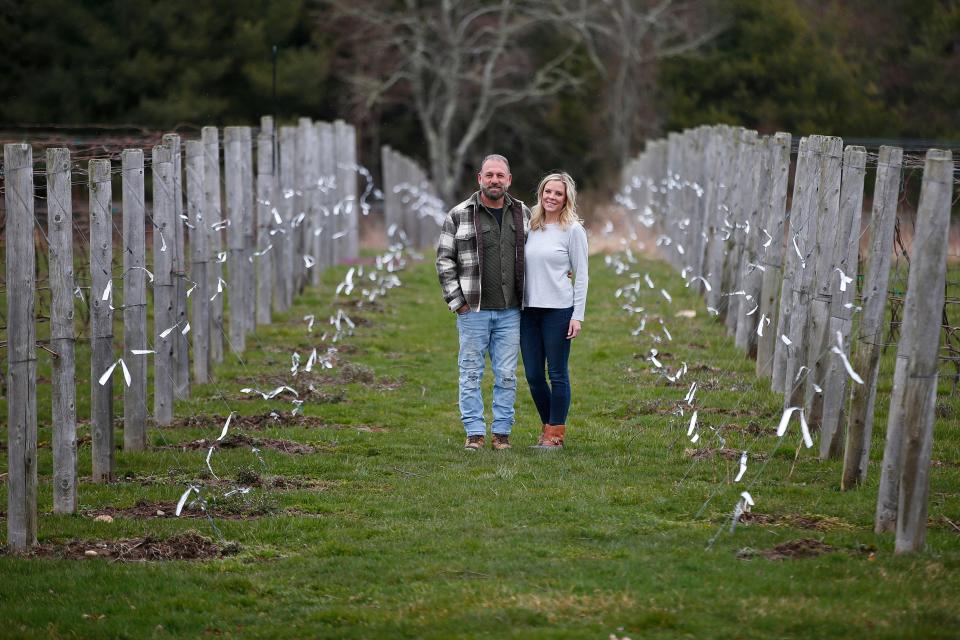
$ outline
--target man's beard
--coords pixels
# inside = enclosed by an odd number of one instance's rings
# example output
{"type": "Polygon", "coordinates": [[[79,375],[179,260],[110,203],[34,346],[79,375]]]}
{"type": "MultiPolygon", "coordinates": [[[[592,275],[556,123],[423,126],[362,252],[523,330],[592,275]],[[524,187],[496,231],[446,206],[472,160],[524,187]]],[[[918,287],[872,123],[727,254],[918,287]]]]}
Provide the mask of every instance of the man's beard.
{"type": "Polygon", "coordinates": [[[481,186],[481,191],[486,198],[493,200],[497,200],[504,196],[505,190],[502,186],[491,187],[487,187],[481,186]]]}

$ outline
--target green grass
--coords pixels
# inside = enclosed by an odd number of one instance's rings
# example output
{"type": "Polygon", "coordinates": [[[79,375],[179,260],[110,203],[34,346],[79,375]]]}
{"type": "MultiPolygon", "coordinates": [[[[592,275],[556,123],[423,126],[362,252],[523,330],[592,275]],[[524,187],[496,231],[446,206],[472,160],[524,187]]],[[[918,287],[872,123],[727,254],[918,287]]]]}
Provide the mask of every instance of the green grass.
{"type": "MultiPolygon", "coordinates": [[[[520,384],[513,451],[465,453],[457,405],[456,332],[429,261],[399,274],[405,283],[373,307],[346,310],[359,324],[335,370],[312,378],[330,402],[306,402],[304,412],[339,428],[278,428],[248,433],[315,444],[318,453],[297,456],[264,449],[262,464],[247,447],[217,452],[211,461],[217,474],[230,478],[256,474],[319,479],[323,485],[309,490],[253,490],[247,508],[266,514],[250,520],[216,519],[219,532],[242,549],[237,556],[205,562],[121,563],[0,557],[0,637],[467,638],[617,638],[956,637],[960,624],[960,537],[947,521],[960,522],[960,437],[955,427],[960,404],[948,380],[942,379],[933,458],[946,464],[932,468],[928,551],[910,556],[894,556],[892,536],[873,534],[872,521],[892,372],[893,349],[883,361],[869,479],[862,491],[839,492],[840,462],[820,462],[812,450],[801,449],[795,422],[783,442],[747,431],[748,426],[776,427],[782,404],[697,300],[665,263],[641,262],[632,270],[652,276],[658,289],[641,289],[652,333],[662,316],[674,340],[654,344],[648,334],[630,336],[639,321],[622,310],[612,291],[630,280],[593,258],[587,320],[572,353],[573,396],[566,451],[547,454],[529,449],[540,427],[524,383],[520,384]],[[689,417],[670,414],[695,380],[703,446],[719,446],[709,427],[719,429],[728,446],[770,456],[768,465],[753,459],[742,484],[733,484],[738,462],[719,458],[697,461],[684,454],[689,417]],[[748,484],[759,515],[827,517],[825,530],[809,531],[782,524],[729,526],[731,509],[748,484]],[[743,548],[762,550],[798,537],[820,539],[838,551],[813,558],[776,561],[737,558],[743,548]],[[653,346],[671,372],[687,361],[690,371],[676,384],[654,374],[644,358],[653,346]],[[348,361],[354,383],[337,380],[348,361]],[[674,317],[680,309],[696,309],[696,319],[674,317]],[[671,305],[657,293],[661,285],[674,296],[671,305]]],[[[150,429],[152,445],[216,437],[227,413],[290,412],[289,400],[253,400],[238,392],[244,386],[272,387],[280,379],[303,391],[308,380],[289,375],[291,351],[319,347],[342,268],[326,274],[324,286],[302,297],[295,308],[249,339],[243,364],[232,358],[216,370],[216,383],[194,387],[194,399],[177,404],[176,415],[216,414],[204,429],[150,429]],[[318,317],[312,334],[301,319],[308,312],[318,317]]],[[[175,502],[189,480],[205,477],[205,451],[163,451],[116,455],[119,481],[109,485],[80,484],[81,509],[131,506],[139,500],[175,502]]],[[[51,514],[50,449],[40,448],[40,542],[153,535],[163,538],[191,528],[217,538],[206,520],[117,518],[113,523],[51,514]]],[[[50,441],[49,385],[39,390],[40,442],[50,441]]],[[[80,449],[80,476],[91,473],[88,444],[80,449]]],[[[40,354],[40,372],[50,369],[47,356],[40,354]]]]}

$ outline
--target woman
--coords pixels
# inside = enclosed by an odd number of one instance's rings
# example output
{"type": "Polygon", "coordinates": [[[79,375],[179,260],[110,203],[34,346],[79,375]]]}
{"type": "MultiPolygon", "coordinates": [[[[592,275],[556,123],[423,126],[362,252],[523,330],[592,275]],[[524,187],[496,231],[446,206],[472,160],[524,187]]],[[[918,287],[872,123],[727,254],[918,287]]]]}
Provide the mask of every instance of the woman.
{"type": "Polygon", "coordinates": [[[558,449],[563,447],[567,415],[571,399],[568,365],[571,342],[580,332],[584,314],[588,286],[587,243],[586,233],[576,212],[576,187],[572,178],[564,171],[546,175],[539,184],[536,204],[533,208],[528,237],[525,246],[525,281],[520,342],[526,378],[543,425],[537,448],[558,449]]]}

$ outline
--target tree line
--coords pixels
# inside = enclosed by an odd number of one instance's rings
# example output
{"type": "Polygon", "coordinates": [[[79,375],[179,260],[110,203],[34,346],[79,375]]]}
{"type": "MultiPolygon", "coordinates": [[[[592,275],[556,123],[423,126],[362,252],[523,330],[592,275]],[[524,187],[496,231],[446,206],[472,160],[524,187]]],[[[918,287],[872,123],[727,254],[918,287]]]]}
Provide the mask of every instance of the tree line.
{"type": "Polygon", "coordinates": [[[611,184],[621,165],[651,136],[704,123],[739,124],[763,133],[817,131],[828,135],[958,139],[960,129],[960,3],[955,0],[455,0],[228,0],[152,2],[148,0],[34,0],[28,3],[0,0],[0,35],[8,54],[0,58],[0,125],[10,130],[27,125],[133,125],[160,128],[252,123],[262,113],[273,113],[281,123],[303,115],[330,120],[341,117],[359,125],[362,160],[375,166],[381,144],[388,144],[428,166],[442,194],[448,201],[468,187],[477,159],[491,149],[511,157],[516,183],[530,189],[539,173],[560,166],[575,173],[587,187],[611,184]]]}

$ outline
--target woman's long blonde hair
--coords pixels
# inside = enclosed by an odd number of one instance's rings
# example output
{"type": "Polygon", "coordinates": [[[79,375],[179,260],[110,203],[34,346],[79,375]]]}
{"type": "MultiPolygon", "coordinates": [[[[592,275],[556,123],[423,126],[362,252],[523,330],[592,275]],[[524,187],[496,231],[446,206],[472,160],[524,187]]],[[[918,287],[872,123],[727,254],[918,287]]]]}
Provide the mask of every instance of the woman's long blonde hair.
{"type": "Polygon", "coordinates": [[[566,195],[564,206],[560,213],[560,224],[562,229],[566,229],[573,224],[581,221],[577,213],[576,203],[577,197],[576,185],[573,179],[568,173],[560,171],[548,174],[541,180],[537,189],[537,203],[532,207],[530,226],[531,230],[542,229],[545,223],[545,213],[541,204],[544,188],[549,181],[560,181],[564,183],[566,195]]]}

